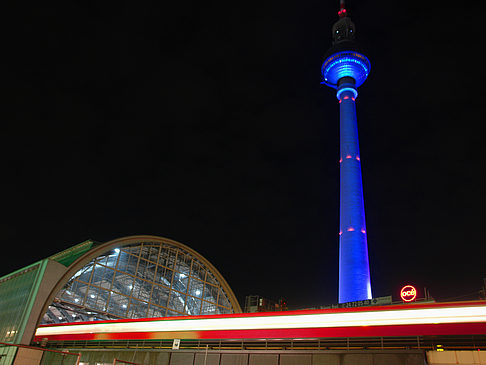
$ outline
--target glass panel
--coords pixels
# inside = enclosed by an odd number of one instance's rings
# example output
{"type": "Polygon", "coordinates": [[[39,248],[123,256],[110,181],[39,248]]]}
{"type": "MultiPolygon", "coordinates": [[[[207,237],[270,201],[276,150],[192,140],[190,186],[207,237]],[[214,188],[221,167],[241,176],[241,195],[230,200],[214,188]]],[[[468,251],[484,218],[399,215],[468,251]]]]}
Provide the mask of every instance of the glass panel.
{"type": "Polygon", "coordinates": [[[155,305],[151,305],[149,306],[148,315],[146,315],[150,318],[151,317],[165,317],[166,315],[166,308],[159,307],[155,305]]]}
{"type": "Polygon", "coordinates": [[[101,286],[101,284],[104,279],[104,275],[105,267],[100,265],[101,264],[96,264],[94,268],[93,274],[91,282],[92,286],[93,285],[101,286]]]}
{"type": "Polygon", "coordinates": [[[147,316],[148,304],[148,303],[131,298],[129,307],[128,316],[130,318],[144,318],[147,316]]]}
{"type": "Polygon", "coordinates": [[[178,258],[177,267],[177,271],[186,275],[187,276],[190,274],[192,258],[190,255],[184,255],[181,253],[179,253],[178,258]]]}
{"type": "Polygon", "coordinates": [[[171,291],[170,294],[169,303],[168,308],[171,310],[175,310],[179,312],[184,312],[185,302],[185,295],[176,291],[171,291]]]}
{"type": "Polygon", "coordinates": [[[122,251],[124,251],[133,255],[138,256],[140,255],[141,246],[143,245],[139,244],[138,245],[130,246],[129,246],[122,248],[122,251]]]}
{"type": "Polygon", "coordinates": [[[77,280],[82,281],[88,283],[89,283],[92,271],[92,266],[90,263],[90,266],[85,267],[82,269],[76,274],[75,273],[76,279],[77,280]]]}
{"type": "Polygon", "coordinates": [[[123,295],[112,293],[111,296],[108,308],[108,312],[122,317],[126,317],[126,314],[128,306],[128,302],[129,298],[123,295]]]}
{"type": "Polygon", "coordinates": [[[136,274],[137,266],[139,258],[135,256],[131,255],[128,255],[128,260],[125,271],[127,273],[135,276],[136,274]]]}
{"type": "Polygon", "coordinates": [[[136,278],[138,279],[135,279],[133,290],[131,296],[135,298],[148,301],[150,297],[150,293],[152,288],[153,283],[136,278]]]}
{"type": "Polygon", "coordinates": [[[227,299],[225,294],[221,288],[219,289],[218,304],[220,306],[230,307],[230,305],[228,299],[227,299]]]}
{"type": "Polygon", "coordinates": [[[171,248],[168,253],[169,255],[167,260],[167,264],[166,266],[172,269],[174,269],[176,265],[177,253],[177,249],[173,249],[171,248]]]}
{"type": "Polygon", "coordinates": [[[157,273],[155,277],[154,278],[154,282],[170,286],[172,281],[173,271],[165,267],[163,267],[159,266],[157,269],[157,273]]]}
{"type": "Polygon", "coordinates": [[[213,274],[208,271],[207,273],[206,280],[208,282],[216,286],[219,286],[219,283],[218,282],[213,275],[213,274]]]}
{"type": "Polygon", "coordinates": [[[120,257],[118,267],[119,270],[122,271],[135,275],[138,259],[138,257],[126,253],[122,251],[121,253],[120,251],[120,257]]]}
{"type": "Polygon", "coordinates": [[[217,303],[218,289],[218,288],[214,286],[207,283],[205,283],[204,292],[204,300],[215,303],[217,303]]]}
{"type": "Polygon", "coordinates": [[[168,298],[169,294],[169,289],[166,287],[161,286],[157,285],[154,285],[153,290],[152,288],[151,302],[160,306],[162,306],[166,307],[167,305],[168,298]]]}
{"type": "Polygon", "coordinates": [[[129,255],[125,252],[122,249],[119,254],[118,265],[117,269],[121,271],[125,271],[127,267],[129,259],[129,255]]]}
{"type": "Polygon", "coordinates": [[[140,259],[138,263],[138,269],[136,264],[136,266],[137,270],[136,272],[138,277],[143,277],[145,270],[150,263],[147,261],[143,259],[140,259]]]}
{"type": "Polygon", "coordinates": [[[174,280],[172,284],[172,287],[177,290],[181,292],[187,292],[187,286],[189,281],[189,277],[184,274],[180,273],[175,273],[174,276],[174,280]]]}
{"type": "Polygon", "coordinates": [[[96,308],[96,305],[99,289],[95,287],[91,287],[91,285],[88,289],[85,306],[92,308],[96,308]]]}
{"type": "Polygon", "coordinates": [[[107,255],[102,255],[104,256],[101,256],[97,258],[96,259],[96,264],[99,264],[106,265],[107,255]]]}
{"type": "Polygon", "coordinates": [[[170,249],[166,246],[165,246],[161,248],[161,251],[158,262],[159,265],[168,266],[169,264],[169,260],[168,260],[170,252],[170,249]]]}
{"type": "Polygon", "coordinates": [[[87,290],[87,284],[81,282],[75,281],[73,283],[72,289],[74,302],[73,303],[80,305],[84,305],[85,301],[85,298],[87,290]],[[80,299],[77,302],[76,299],[80,299]]]}
{"type": "Polygon", "coordinates": [[[115,271],[114,270],[109,268],[105,268],[104,273],[103,279],[98,285],[106,289],[111,289],[111,287],[114,275],[115,275],[115,271]]]}
{"type": "Polygon", "coordinates": [[[204,287],[203,282],[200,281],[193,278],[191,278],[189,286],[189,289],[188,294],[195,297],[201,298],[203,294],[203,289],[204,287]]]}
{"type": "Polygon", "coordinates": [[[99,310],[100,311],[106,311],[107,307],[107,304],[110,297],[110,292],[106,290],[99,289],[98,294],[97,300],[96,301],[95,308],[99,310]]]}
{"type": "Polygon", "coordinates": [[[211,303],[203,301],[202,304],[201,316],[202,315],[208,315],[217,314],[217,309],[216,304],[211,303]]]}
{"type": "Polygon", "coordinates": [[[145,244],[145,242],[142,246],[140,256],[143,259],[148,260],[150,256],[150,253],[152,245],[150,244],[145,244]]]}
{"type": "Polygon", "coordinates": [[[133,288],[134,279],[135,278],[131,276],[124,273],[120,272],[117,271],[115,275],[115,279],[113,283],[113,287],[112,290],[129,296],[133,288]]]}
{"type": "Polygon", "coordinates": [[[64,301],[80,305],[82,304],[84,298],[84,294],[79,292],[79,291],[72,289],[75,288],[80,284],[75,282],[69,289],[63,290],[61,296],[60,296],[63,302],[64,301]]]}
{"type": "Polygon", "coordinates": [[[190,296],[187,296],[186,308],[186,312],[190,315],[199,315],[201,311],[201,300],[190,296]]]}
{"type": "Polygon", "coordinates": [[[150,251],[150,255],[148,259],[148,260],[154,263],[156,263],[158,262],[158,258],[160,249],[160,246],[156,245],[158,246],[152,246],[150,251]]]}
{"type": "Polygon", "coordinates": [[[106,264],[108,267],[115,268],[118,260],[120,250],[118,249],[116,249],[112,251],[112,252],[107,258],[106,264]]]}
{"type": "Polygon", "coordinates": [[[143,278],[147,280],[152,281],[154,280],[155,268],[155,264],[146,260],[142,259],[141,258],[138,267],[137,274],[137,276],[143,278]]]}
{"type": "Polygon", "coordinates": [[[206,270],[195,260],[194,260],[192,265],[192,269],[191,276],[192,276],[204,281],[205,279],[206,270]]]}
{"type": "Polygon", "coordinates": [[[169,310],[168,309],[167,316],[180,316],[185,314],[183,313],[178,312],[170,310],[169,310]]]}

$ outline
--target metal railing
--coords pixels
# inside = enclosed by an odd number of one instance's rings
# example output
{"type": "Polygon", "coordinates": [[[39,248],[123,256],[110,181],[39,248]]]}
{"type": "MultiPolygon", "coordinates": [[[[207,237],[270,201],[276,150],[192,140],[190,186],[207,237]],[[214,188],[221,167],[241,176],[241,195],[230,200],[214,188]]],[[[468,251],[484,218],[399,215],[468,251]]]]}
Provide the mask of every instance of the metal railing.
{"type": "MultiPolygon", "coordinates": [[[[251,339],[225,340],[181,340],[179,349],[189,349],[204,350],[208,348],[212,350],[277,350],[281,351],[290,350],[379,350],[383,349],[406,350],[435,350],[440,347],[446,350],[486,350],[486,335],[463,335],[461,336],[420,336],[398,337],[360,337],[338,338],[292,339],[263,339],[259,340],[251,339]]],[[[145,349],[161,349],[172,350],[173,339],[167,340],[131,340],[109,341],[69,341],[47,342],[47,348],[77,348],[82,349],[111,348],[128,349],[132,348],[145,349]]]]}

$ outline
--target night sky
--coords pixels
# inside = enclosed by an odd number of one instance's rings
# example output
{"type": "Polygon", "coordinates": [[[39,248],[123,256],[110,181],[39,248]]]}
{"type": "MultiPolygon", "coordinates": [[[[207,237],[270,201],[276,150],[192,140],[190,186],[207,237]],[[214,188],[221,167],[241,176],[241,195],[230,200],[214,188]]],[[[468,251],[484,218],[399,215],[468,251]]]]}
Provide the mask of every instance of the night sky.
{"type": "MultiPolygon", "coordinates": [[[[121,2],[105,6],[103,2],[65,1],[62,5],[20,4],[2,38],[2,120],[0,130],[2,212],[0,226],[3,248],[0,276],[88,239],[102,242],[129,235],[150,234],[170,238],[192,247],[219,268],[243,305],[245,295],[256,294],[275,299],[286,297],[290,308],[309,307],[337,302],[339,193],[339,107],[334,90],[321,85],[320,67],[331,42],[331,26],[337,19],[338,1],[188,1],[121,2]]],[[[476,298],[486,272],[486,243],[484,121],[483,22],[480,11],[471,8],[471,2],[349,1],[346,8],[356,26],[357,39],[373,65],[368,80],[360,87],[357,106],[369,251],[374,296],[397,295],[402,285],[426,286],[437,300],[476,298]]]]}

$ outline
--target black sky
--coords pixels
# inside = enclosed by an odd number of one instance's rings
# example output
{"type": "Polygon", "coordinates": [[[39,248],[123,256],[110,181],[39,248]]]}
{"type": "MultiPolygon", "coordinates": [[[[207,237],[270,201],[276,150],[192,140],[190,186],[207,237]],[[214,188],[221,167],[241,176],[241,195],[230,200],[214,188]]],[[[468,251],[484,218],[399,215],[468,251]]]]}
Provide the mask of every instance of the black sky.
{"type": "MultiPolygon", "coordinates": [[[[2,212],[0,227],[4,250],[0,276],[87,239],[105,241],[133,234],[154,234],[180,241],[200,252],[220,270],[241,300],[249,293],[273,298],[286,297],[291,308],[336,302],[337,293],[339,178],[338,104],[333,90],[320,85],[320,66],[331,41],[331,26],[337,19],[338,1],[282,1],[234,2],[189,0],[184,2],[122,2],[112,5],[83,2],[20,4],[3,36],[2,55],[2,120],[0,130],[2,212]],[[21,248],[17,253],[5,253],[11,246],[21,248]]],[[[426,287],[440,300],[478,291],[486,274],[485,210],[484,95],[481,16],[468,2],[418,2],[348,1],[348,11],[357,28],[357,38],[372,63],[371,75],[360,89],[357,104],[368,235],[374,296],[396,295],[403,283],[426,287]]]]}

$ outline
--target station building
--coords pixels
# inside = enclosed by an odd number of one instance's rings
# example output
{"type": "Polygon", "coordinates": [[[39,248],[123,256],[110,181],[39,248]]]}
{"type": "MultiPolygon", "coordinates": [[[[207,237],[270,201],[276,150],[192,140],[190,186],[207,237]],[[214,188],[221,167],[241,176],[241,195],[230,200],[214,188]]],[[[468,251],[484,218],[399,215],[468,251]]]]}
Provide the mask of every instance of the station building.
{"type": "Polygon", "coordinates": [[[214,266],[201,255],[186,245],[163,237],[142,235],[120,238],[104,243],[88,240],[0,278],[0,342],[29,345],[38,325],[45,324],[114,319],[127,319],[174,316],[241,313],[241,308],[230,286],[214,266]]]}

